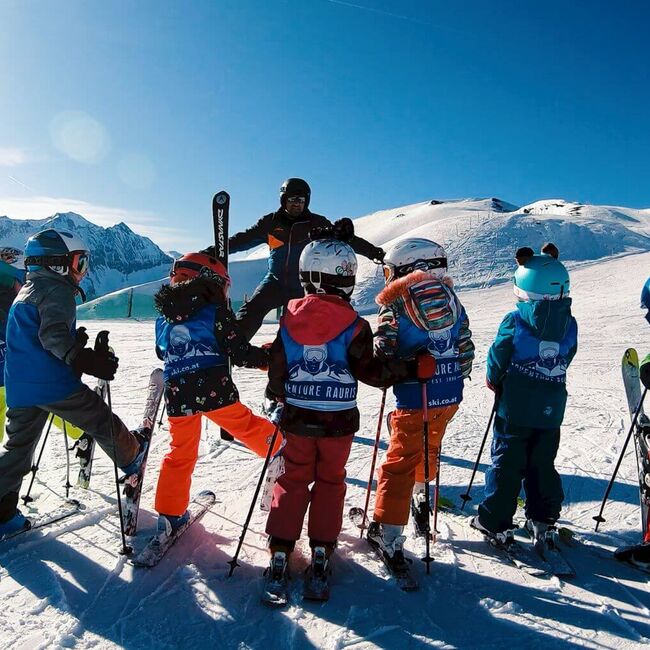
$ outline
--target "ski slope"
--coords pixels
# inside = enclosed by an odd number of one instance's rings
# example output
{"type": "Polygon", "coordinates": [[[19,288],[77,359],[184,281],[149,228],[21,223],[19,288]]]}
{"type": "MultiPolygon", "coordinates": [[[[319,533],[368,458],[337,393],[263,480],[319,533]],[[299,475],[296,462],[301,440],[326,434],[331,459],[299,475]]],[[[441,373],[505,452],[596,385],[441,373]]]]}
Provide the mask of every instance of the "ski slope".
{"type": "MultiPolygon", "coordinates": [[[[638,540],[640,527],[634,453],[631,446],[605,512],[607,521],[595,535],[592,522],[629,426],[620,373],[620,356],[632,344],[644,355],[650,347],[650,331],[638,306],[638,295],[650,269],[650,252],[595,264],[572,271],[572,293],[579,326],[579,351],[568,373],[570,397],[557,464],[563,479],[567,502],[562,519],[585,543],[565,551],[579,573],[571,583],[530,577],[497,559],[487,545],[457,517],[442,514],[430,577],[425,575],[416,541],[410,535],[407,543],[422,590],[411,594],[399,591],[346,519],[335,561],[331,600],[324,604],[300,602],[300,575],[309,560],[306,539],[301,540],[293,559],[293,604],[283,611],[271,611],[259,605],[260,579],[266,562],[264,514],[256,509],[241,557],[242,566],[228,579],[226,562],[232,557],[262,463],[239,445],[223,443],[212,425],[206,430],[192,490],[211,489],[217,493],[217,505],[184,536],[157,568],[149,571],[132,568],[118,552],[120,546],[111,465],[99,451],[89,492],[72,491],[88,505],[86,513],[20,544],[0,544],[1,648],[130,648],[306,649],[525,648],[643,648],[650,644],[650,577],[611,559],[607,553],[621,542],[638,540]]],[[[515,302],[509,285],[462,292],[476,342],[477,362],[460,411],[451,424],[443,445],[442,494],[456,501],[466,486],[491,405],[493,395],[482,385],[486,352],[502,317],[515,302]]],[[[157,362],[153,350],[153,322],[86,321],[90,335],[106,326],[122,364],[113,388],[114,409],[133,427],[143,407],[148,374],[157,362]]],[[[347,507],[363,504],[381,392],[364,386],[359,390],[363,425],[349,459],[347,507]]],[[[61,433],[51,436],[35,490],[38,509],[55,508],[63,492],[65,456],[61,433]]],[[[141,515],[141,533],[132,543],[139,549],[156,523],[152,507],[157,467],[167,445],[166,425],[154,436],[141,515]]],[[[262,399],[264,373],[239,369],[234,374],[244,402],[257,407],[262,399]]],[[[275,328],[268,323],[254,340],[271,340],[275,328]]],[[[483,476],[478,473],[472,507],[480,500],[483,476]]],[[[386,450],[385,426],[380,449],[386,450]]]]}

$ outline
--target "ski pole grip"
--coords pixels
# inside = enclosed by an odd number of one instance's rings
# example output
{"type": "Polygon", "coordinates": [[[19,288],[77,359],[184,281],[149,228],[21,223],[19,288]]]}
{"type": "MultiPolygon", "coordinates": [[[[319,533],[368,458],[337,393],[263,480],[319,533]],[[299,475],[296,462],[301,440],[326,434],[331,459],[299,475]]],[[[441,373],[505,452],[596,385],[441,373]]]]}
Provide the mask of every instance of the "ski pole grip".
{"type": "Polygon", "coordinates": [[[95,340],[94,349],[97,352],[102,352],[107,354],[109,351],[109,331],[105,330],[101,330],[97,335],[95,340]]]}

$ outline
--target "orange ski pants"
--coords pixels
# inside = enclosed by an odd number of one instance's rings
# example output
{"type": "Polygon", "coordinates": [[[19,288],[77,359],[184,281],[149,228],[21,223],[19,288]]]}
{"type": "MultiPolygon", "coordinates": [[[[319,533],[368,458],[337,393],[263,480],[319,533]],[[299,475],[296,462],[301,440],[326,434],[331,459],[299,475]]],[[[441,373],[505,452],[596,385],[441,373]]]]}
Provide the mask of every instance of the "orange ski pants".
{"type": "MultiPolygon", "coordinates": [[[[232,436],[260,456],[265,457],[275,428],[270,421],[253,413],[248,407],[238,401],[231,405],[211,411],[192,415],[168,418],[171,438],[170,449],[162,460],[155,498],[155,510],[162,514],[178,516],[184,513],[189,503],[192,474],[197,460],[201,433],[202,415],[234,435],[232,436]]],[[[277,436],[274,453],[280,448],[282,436],[277,436]]]]}
{"type": "MultiPolygon", "coordinates": [[[[411,495],[415,481],[424,482],[423,433],[423,411],[418,409],[396,409],[389,414],[390,441],[385,459],[378,472],[378,480],[373,520],[383,523],[397,525],[407,525],[409,516],[411,495]]],[[[428,409],[429,437],[429,481],[435,480],[439,451],[446,427],[458,409],[458,405],[428,409]]]]}

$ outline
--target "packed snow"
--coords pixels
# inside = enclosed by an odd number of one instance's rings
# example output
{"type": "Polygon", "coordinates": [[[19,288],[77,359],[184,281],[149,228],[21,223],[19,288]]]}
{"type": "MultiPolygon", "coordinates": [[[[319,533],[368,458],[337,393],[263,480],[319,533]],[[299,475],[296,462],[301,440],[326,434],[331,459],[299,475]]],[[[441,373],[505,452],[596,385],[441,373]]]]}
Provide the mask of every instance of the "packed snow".
{"type": "MultiPolygon", "coordinates": [[[[222,442],[214,425],[206,427],[192,490],[212,489],[218,502],[200,523],[195,524],[154,570],[134,569],[119,552],[120,543],[111,464],[99,450],[89,491],[72,491],[86,506],[84,513],[21,542],[0,544],[0,595],[3,605],[0,630],[3,648],[166,648],[283,649],[531,648],[643,648],[650,642],[650,595],[647,575],[612,559],[609,552],[620,543],[639,541],[640,530],[636,465],[631,445],[623,464],[599,533],[593,533],[593,519],[630,425],[620,375],[620,358],[628,345],[647,353],[650,332],[638,306],[638,294],[650,267],[650,252],[573,269],[572,294],[579,327],[579,351],[569,371],[569,401],[557,463],[567,493],[562,523],[574,530],[580,542],[564,551],[578,572],[574,581],[534,578],[503,562],[458,515],[442,513],[429,577],[419,559],[423,551],[410,532],[406,546],[422,589],[416,593],[401,592],[346,519],[334,563],[331,600],[324,604],[301,602],[301,574],[309,559],[306,538],[299,543],[293,562],[292,604],[284,610],[268,610],[259,603],[262,572],[267,562],[264,514],[256,508],[240,559],[242,564],[229,579],[227,572],[263,461],[236,444],[222,442]]],[[[466,385],[465,399],[443,443],[442,494],[456,502],[467,484],[493,399],[483,383],[486,353],[500,321],[515,302],[510,286],[460,292],[471,320],[477,352],[472,382],[466,385]]],[[[135,427],[144,404],[148,373],[158,363],[153,351],[153,322],[84,321],[91,334],[106,327],[122,364],[112,388],[114,409],[135,427]]],[[[346,508],[363,505],[381,396],[380,390],[361,386],[359,404],[363,421],[348,464],[346,508]]],[[[66,465],[62,434],[51,435],[35,487],[34,508],[43,511],[56,507],[62,499],[66,465]]],[[[137,550],[144,545],[156,523],[152,507],[158,464],[169,442],[165,422],[154,435],[138,536],[131,541],[137,550]]],[[[243,401],[258,409],[266,376],[259,370],[234,371],[243,401]]],[[[275,325],[266,323],[253,341],[261,343],[274,337],[275,325]]],[[[478,473],[470,512],[481,499],[483,477],[478,473]]],[[[387,447],[387,431],[383,426],[381,454],[387,447]]]]}

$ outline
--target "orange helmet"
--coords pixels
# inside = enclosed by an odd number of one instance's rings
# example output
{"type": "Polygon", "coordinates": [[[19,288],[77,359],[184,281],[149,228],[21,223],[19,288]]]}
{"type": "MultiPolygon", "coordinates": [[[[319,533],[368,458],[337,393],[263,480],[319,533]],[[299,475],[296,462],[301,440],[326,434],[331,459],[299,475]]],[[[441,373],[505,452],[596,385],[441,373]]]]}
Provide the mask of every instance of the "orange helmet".
{"type": "Polygon", "coordinates": [[[200,277],[204,277],[218,282],[224,289],[224,293],[227,293],[230,285],[230,278],[226,269],[222,262],[213,257],[203,253],[187,253],[175,260],[170,271],[171,286],[173,285],[200,277]]]}

